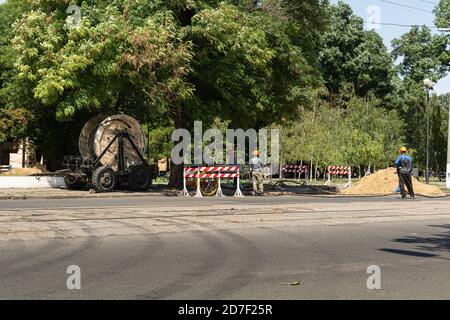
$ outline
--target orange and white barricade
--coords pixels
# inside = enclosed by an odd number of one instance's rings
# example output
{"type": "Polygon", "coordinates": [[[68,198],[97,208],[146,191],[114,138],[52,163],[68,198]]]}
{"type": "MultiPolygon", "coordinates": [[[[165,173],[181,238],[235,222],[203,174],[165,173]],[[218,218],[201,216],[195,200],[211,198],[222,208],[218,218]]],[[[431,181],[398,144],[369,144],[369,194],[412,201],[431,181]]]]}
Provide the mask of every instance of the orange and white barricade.
{"type": "Polygon", "coordinates": [[[331,185],[331,177],[334,176],[343,176],[348,175],[348,182],[345,187],[348,188],[352,186],[351,173],[351,167],[349,166],[328,166],[328,171],[327,169],[328,175],[328,179],[325,185],[331,185]]]}
{"type": "Polygon", "coordinates": [[[180,196],[189,197],[189,193],[187,189],[187,179],[197,179],[196,188],[196,193],[194,197],[202,198],[201,185],[200,183],[202,179],[218,179],[218,188],[216,196],[220,197],[224,196],[221,186],[221,179],[226,178],[237,178],[237,188],[234,197],[244,197],[240,188],[240,166],[225,166],[205,167],[199,166],[197,167],[185,167],[183,173],[183,190],[180,196]]]}

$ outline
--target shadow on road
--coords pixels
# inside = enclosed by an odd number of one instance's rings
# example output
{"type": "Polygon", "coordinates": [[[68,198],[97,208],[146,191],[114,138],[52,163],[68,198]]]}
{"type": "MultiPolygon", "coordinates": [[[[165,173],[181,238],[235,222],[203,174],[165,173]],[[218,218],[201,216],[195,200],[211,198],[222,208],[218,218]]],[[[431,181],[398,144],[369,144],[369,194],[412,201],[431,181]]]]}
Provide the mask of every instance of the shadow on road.
{"type": "MultiPolygon", "coordinates": [[[[405,250],[385,248],[379,249],[381,251],[392,253],[405,255],[419,257],[431,257],[431,258],[441,256],[436,252],[450,252],[450,231],[446,230],[441,230],[441,232],[428,237],[412,236],[408,236],[392,240],[393,242],[400,243],[415,245],[414,250],[426,251],[424,252],[415,251],[409,250],[405,250]],[[434,253],[425,253],[428,251],[434,253]]],[[[444,229],[450,229],[450,224],[444,225],[430,225],[429,227],[444,229]]]]}
{"type": "Polygon", "coordinates": [[[411,256],[420,257],[436,257],[439,255],[434,254],[424,253],[415,251],[405,250],[396,249],[392,249],[382,248],[384,249],[380,249],[380,250],[385,252],[399,254],[411,256]]]}

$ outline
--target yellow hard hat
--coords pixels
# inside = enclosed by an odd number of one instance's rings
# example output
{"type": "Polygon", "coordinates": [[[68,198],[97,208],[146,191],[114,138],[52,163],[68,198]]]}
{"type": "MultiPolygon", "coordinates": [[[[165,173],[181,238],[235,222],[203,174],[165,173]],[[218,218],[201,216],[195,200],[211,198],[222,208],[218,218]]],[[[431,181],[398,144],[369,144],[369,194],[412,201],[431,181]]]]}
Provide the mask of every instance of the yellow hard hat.
{"type": "Polygon", "coordinates": [[[406,147],[401,147],[400,150],[400,152],[402,152],[406,153],[408,151],[406,147]]]}
{"type": "Polygon", "coordinates": [[[253,153],[254,156],[258,156],[260,154],[258,150],[254,150],[253,153]]]}

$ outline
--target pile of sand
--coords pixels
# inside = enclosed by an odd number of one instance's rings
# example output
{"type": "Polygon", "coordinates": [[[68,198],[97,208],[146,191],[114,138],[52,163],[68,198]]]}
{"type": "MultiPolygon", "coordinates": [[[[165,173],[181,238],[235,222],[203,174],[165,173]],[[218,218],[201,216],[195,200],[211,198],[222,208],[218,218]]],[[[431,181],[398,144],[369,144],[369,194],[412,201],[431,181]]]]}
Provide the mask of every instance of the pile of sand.
{"type": "Polygon", "coordinates": [[[44,169],[40,167],[35,167],[31,168],[14,168],[9,172],[4,173],[1,175],[9,176],[7,175],[14,176],[27,176],[44,172],[44,169]]]}
{"type": "MultiPolygon", "coordinates": [[[[342,192],[343,194],[352,195],[375,195],[394,194],[399,184],[398,177],[394,168],[388,168],[390,169],[381,170],[371,175],[364,177],[352,187],[342,192]]],[[[413,178],[413,183],[415,194],[430,195],[436,196],[441,195],[445,195],[445,193],[436,186],[424,184],[413,178]]]]}

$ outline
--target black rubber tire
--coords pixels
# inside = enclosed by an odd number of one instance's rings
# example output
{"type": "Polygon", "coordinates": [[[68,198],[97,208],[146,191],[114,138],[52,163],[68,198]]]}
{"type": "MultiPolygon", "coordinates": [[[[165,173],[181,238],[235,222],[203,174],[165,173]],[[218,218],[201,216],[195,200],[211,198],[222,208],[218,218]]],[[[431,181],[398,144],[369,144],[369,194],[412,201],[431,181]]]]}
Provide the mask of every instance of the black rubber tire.
{"type": "Polygon", "coordinates": [[[200,187],[201,192],[203,196],[213,196],[217,194],[218,190],[218,181],[217,179],[214,179],[210,180],[201,180],[200,187]]]}
{"type": "Polygon", "coordinates": [[[73,174],[67,174],[64,178],[65,186],[66,184],[67,189],[72,190],[81,190],[85,188],[87,184],[87,182],[80,179],[80,178],[73,174]]]}
{"type": "Polygon", "coordinates": [[[128,179],[128,184],[129,186],[133,191],[142,192],[148,191],[149,188],[152,183],[152,173],[150,169],[146,166],[142,165],[136,165],[131,168],[130,173],[128,179]]]}
{"type": "Polygon", "coordinates": [[[101,166],[94,171],[92,178],[92,183],[96,192],[100,193],[104,193],[113,191],[116,187],[117,183],[117,178],[112,168],[107,166],[101,166]]]}

